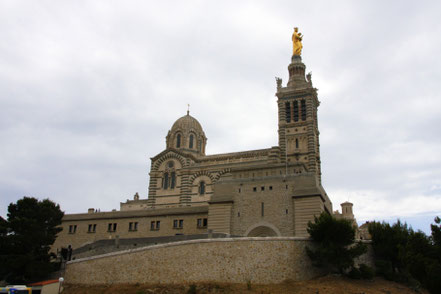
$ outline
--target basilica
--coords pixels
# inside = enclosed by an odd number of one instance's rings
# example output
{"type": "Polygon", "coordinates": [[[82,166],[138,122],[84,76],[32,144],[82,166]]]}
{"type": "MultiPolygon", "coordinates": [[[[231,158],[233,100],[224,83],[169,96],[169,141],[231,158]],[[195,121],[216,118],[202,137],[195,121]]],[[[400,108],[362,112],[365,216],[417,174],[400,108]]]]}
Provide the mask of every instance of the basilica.
{"type": "Polygon", "coordinates": [[[85,214],[65,214],[62,224],[63,229],[53,246],[54,249],[70,246],[75,250],[105,240],[132,240],[131,244],[142,244],[141,240],[154,240],[158,242],[184,236],[235,236],[239,237],[272,236],[308,236],[307,223],[324,211],[328,213],[354,220],[351,203],[342,203],[342,213],[333,212],[331,202],[321,183],[321,161],[317,110],[320,103],[310,75],[305,73],[305,66],[300,55],[299,40],[293,35],[294,52],[288,67],[289,78],[285,85],[281,79],[276,79],[277,114],[278,124],[278,145],[265,149],[210,155],[205,154],[207,139],[201,123],[188,112],[173,123],[166,136],[165,150],[151,158],[150,177],[147,199],[141,199],[137,193],[133,199],[120,203],[120,210],[101,212],[92,208],[85,214]]]}

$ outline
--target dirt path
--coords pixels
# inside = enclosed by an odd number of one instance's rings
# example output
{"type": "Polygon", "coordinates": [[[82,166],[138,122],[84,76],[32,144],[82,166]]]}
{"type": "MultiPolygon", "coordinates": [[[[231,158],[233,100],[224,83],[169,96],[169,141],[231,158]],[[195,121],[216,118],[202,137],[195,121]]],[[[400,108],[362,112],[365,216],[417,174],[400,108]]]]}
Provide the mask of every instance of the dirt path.
{"type": "MultiPolygon", "coordinates": [[[[63,294],[154,294],[209,293],[257,293],[261,294],[276,293],[317,294],[331,293],[348,294],[415,294],[415,291],[403,285],[377,278],[371,281],[361,280],[352,280],[344,277],[336,276],[326,276],[314,280],[299,282],[287,281],[281,284],[269,285],[238,284],[200,283],[193,285],[124,285],[102,286],[85,286],[67,285],[63,294]],[[197,291],[193,291],[195,286],[197,291]]],[[[418,293],[429,294],[425,290],[418,293]]]]}

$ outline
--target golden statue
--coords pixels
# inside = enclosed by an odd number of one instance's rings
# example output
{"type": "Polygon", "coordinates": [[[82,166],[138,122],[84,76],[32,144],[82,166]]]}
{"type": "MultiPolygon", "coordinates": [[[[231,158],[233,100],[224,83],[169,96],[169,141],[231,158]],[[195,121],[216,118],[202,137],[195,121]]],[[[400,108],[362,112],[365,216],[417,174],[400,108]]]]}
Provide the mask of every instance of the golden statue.
{"type": "Polygon", "coordinates": [[[298,28],[296,26],[294,29],[294,32],[292,36],[293,46],[293,55],[301,55],[302,47],[303,47],[301,42],[303,37],[301,33],[298,32],[298,28]]]}

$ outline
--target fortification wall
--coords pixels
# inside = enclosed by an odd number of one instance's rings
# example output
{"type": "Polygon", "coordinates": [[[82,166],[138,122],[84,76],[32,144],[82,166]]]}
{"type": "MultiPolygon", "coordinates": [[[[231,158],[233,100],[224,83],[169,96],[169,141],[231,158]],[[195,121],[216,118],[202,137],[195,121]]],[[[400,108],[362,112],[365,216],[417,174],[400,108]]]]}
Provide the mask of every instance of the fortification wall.
{"type": "Polygon", "coordinates": [[[307,238],[291,237],[258,237],[254,238],[230,238],[186,241],[157,245],[71,261],[67,264],[65,279],[67,283],[78,284],[154,283],[224,282],[239,283],[244,283],[248,281],[261,284],[282,282],[287,279],[300,280],[306,280],[321,275],[320,271],[313,267],[305,251],[305,246],[311,246],[311,242],[307,238]]]}

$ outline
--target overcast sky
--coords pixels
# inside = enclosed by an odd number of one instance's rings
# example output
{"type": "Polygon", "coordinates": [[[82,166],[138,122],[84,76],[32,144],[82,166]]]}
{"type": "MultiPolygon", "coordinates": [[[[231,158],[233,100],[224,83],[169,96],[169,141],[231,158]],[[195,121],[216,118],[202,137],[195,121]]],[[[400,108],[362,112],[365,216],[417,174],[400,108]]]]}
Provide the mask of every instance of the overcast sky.
{"type": "Polygon", "coordinates": [[[184,115],[189,103],[191,115],[199,120],[208,138],[207,153],[212,154],[266,148],[277,145],[276,75],[286,84],[292,50],[291,35],[295,25],[304,35],[302,59],[312,74],[313,85],[319,89],[319,120],[323,185],[337,210],[340,203],[348,200],[354,203],[354,212],[359,223],[369,220],[405,220],[415,228],[430,232],[429,225],[437,214],[441,216],[441,1],[107,1],[2,1],[0,8],[0,215],[6,217],[8,204],[26,196],[52,199],[67,213],[86,212],[90,206],[105,211],[119,208],[119,204],[139,192],[141,198],[147,198],[150,158],[165,149],[165,137],[175,120],[184,115]]]}

